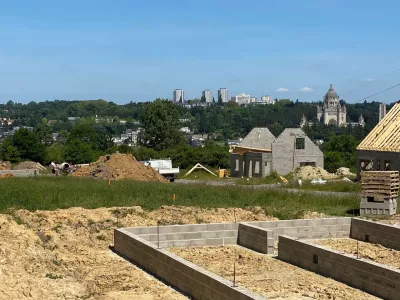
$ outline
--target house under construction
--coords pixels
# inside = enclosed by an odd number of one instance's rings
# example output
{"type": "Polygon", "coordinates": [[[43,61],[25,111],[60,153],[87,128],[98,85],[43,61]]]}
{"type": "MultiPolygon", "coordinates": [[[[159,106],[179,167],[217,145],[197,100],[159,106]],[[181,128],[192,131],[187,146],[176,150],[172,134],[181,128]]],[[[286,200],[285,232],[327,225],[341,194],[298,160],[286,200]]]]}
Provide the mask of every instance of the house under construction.
{"type": "Polygon", "coordinates": [[[269,175],[274,171],[281,175],[286,175],[298,167],[310,165],[323,168],[324,160],[323,154],[317,145],[314,144],[300,128],[286,128],[277,139],[267,128],[254,128],[242,141],[239,145],[234,148],[231,153],[231,177],[265,177],[269,175]]]}
{"type": "Polygon", "coordinates": [[[360,173],[363,171],[400,171],[400,103],[396,103],[390,110],[360,144],[357,148],[357,178],[360,179],[360,173]]]}

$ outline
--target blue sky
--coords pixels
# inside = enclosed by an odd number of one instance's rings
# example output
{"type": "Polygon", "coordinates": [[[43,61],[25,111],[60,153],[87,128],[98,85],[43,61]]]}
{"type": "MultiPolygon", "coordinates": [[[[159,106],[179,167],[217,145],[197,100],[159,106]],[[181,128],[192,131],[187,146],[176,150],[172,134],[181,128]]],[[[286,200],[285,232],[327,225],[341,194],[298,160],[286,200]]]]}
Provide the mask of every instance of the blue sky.
{"type": "MultiPolygon", "coordinates": [[[[171,99],[173,88],[184,88],[186,98],[201,97],[201,89],[212,89],[215,95],[219,87],[228,87],[230,96],[244,92],[256,97],[266,94],[275,97],[314,101],[320,100],[332,82],[339,95],[390,72],[400,68],[400,23],[398,19],[399,1],[349,0],[246,0],[169,0],[114,0],[57,1],[31,0],[10,1],[2,0],[0,12],[0,104],[9,100],[23,102],[62,99],[105,99],[119,103],[153,100],[158,97],[171,99]]],[[[354,102],[400,82],[400,71],[344,96],[345,101],[354,102]]],[[[400,99],[400,86],[370,99],[389,103],[400,99]]]]}

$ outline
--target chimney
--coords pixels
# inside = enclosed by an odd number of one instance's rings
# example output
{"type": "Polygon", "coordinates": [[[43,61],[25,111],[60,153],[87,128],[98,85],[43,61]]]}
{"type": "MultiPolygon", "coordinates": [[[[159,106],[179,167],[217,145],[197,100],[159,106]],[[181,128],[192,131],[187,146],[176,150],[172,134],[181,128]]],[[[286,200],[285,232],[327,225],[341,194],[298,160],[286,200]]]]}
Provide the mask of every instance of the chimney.
{"type": "Polygon", "coordinates": [[[380,103],[379,106],[379,121],[380,121],[385,117],[386,113],[386,105],[384,103],[380,103]]]}

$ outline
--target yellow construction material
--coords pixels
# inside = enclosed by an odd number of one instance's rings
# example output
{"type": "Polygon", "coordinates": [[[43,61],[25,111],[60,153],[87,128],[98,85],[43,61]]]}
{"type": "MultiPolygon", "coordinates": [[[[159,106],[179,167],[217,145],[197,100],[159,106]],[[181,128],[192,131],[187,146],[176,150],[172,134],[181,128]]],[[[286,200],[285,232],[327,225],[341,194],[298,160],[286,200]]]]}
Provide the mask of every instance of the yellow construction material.
{"type": "Polygon", "coordinates": [[[387,151],[388,152],[400,152],[400,103],[396,103],[390,110],[386,115],[374,128],[360,144],[357,148],[357,150],[387,151]]]}
{"type": "Polygon", "coordinates": [[[282,182],[286,184],[288,183],[288,180],[282,176],[279,177],[282,182]]]}
{"type": "Polygon", "coordinates": [[[218,177],[220,178],[224,178],[225,177],[226,169],[219,169],[218,172],[218,177]]]}

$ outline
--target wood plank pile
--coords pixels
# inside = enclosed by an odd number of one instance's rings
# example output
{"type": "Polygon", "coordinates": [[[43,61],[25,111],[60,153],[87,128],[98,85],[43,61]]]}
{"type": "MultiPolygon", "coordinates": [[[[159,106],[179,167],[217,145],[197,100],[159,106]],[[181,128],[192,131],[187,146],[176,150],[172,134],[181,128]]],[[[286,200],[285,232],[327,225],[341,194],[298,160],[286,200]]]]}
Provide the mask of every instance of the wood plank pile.
{"type": "Polygon", "coordinates": [[[393,198],[397,198],[399,189],[399,171],[366,171],[361,173],[361,187],[362,185],[361,195],[365,197],[371,197],[378,198],[384,200],[388,200],[393,198]]]}
{"type": "Polygon", "coordinates": [[[360,209],[360,215],[395,215],[397,208],[397,200],[399,188],[399,171],[366,171],[361,173],[361,184],[362,188],[361,192],[360,209]]]}

